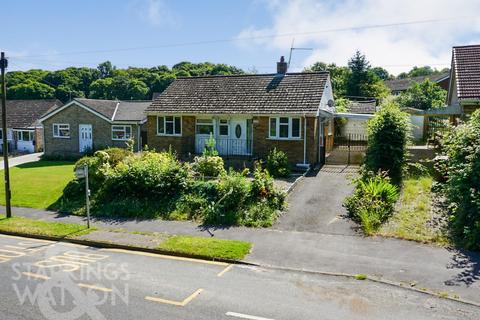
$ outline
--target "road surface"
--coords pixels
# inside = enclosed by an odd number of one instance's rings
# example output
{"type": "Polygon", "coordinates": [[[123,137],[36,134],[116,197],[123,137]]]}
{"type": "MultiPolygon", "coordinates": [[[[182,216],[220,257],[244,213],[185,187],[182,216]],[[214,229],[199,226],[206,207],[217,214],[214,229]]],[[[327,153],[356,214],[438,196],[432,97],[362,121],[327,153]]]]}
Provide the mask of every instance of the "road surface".
{"type": "Polygon", "coordinates": [[[204,320],[221,319],[232,320],[251,319],[255,320],[308,319],[480,319],[480,308],[392,286],[346,278],[245,266],[112,249],[100,249],[69,244],[0,235],[0,309],[1,319],[46,319],[50,320],[87,319],[181,319],[204,320]]]}

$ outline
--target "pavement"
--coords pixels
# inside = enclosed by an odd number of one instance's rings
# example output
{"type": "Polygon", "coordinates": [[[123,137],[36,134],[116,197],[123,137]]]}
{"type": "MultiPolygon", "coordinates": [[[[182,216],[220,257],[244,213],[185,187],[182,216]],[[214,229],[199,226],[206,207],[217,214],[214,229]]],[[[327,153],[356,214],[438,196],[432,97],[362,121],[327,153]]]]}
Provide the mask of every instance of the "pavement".
{"type": "MultiPolygon", "coordinates": [[[[43,152],[39,152],[41,153],[33,153],[20,156],[14,157],[8,159],[9,165],[9,167],[17,166],[25,163],[34,162],[40,160],[40,159],[43,154],[43,152]]],[[[2,159],[0,162],[0,169],[3,169],[4,165],[4,161],[2,159]]]]}
{"type": "MultiPolygon", "coordinates": [[[[315,232],[303,232],[239,227],[223,228],[210,228],[191,222],[147,220],[122,220],[94,219],[92,224],[100,228],[121,229],[129,231],[139,231],[189,235],[249,241],[253,244],[252,252],[245,258],[245,262],[261,265],[319,272],[334,272],[371,275],[381,279],[398,282],[443,293],[480,303],[480,254],[396,239],[379,237],[367,237],[337,234],[327,234],[315,232]]],[[[23,208],[12,209],[14,216],[22,216],[34,219],[68,223],[85,223],[84,217],[64,215],[39,209],[23,208]]],[[[0,211],[5,209],[0,206],[0,211]]]]}
{"type": "Polygon", "coordinates": [[[419,319],[480,319],[480,308],[406,289],[368,281],[363,281],[347,278],[222,263],[114,249],[100,249],[69,244],[0,235],[0,308],[1,318],[10,320],[41,319],[55,320],[66,319],[192,319],[200,320],[231,319],[271,320],[290,319],[341,319],[345,320],[362,319],[419,319]]]}
{"type": "Polygon", "coordinates": [[[346,196],[353,192],[353,186],[351,182],[359,167],[346,167],[343,165],[324,165],[320,171],[314,171],[310,173],[298,183],[287,199],[288,205],[287,211],[278,219],[273,228],[279,230],[305,232],[315,232],[329,234],[354,235],[358,235],[356,224],[347,218],[347,213],[342,204],[346,196]]]}

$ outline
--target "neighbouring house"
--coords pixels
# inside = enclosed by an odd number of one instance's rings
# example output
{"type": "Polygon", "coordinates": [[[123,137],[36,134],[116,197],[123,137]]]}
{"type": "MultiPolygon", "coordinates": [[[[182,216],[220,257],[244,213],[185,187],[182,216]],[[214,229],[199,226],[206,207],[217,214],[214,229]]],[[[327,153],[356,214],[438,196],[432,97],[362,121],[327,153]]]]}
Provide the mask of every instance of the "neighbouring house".
{"type": "Polygon", "coordinates": [[[63,106],[55,109],[46,114],[40,119],[44,127],[45,154],[52,156],[78,156],[89,151],[100,150],[109,147],[126,147],[128,141],[133,140],[135,151],[139,151],[145,143],[145,133],[142,141],[142,130],[146,121],[145,110],[152,101],[125,101],[76,98],[63,106]]]}
{"type": "Polygon", "coordinates": [[[212,135],[215,139],[218,152],[223,156],[255,158],[265,158],[269,151],[275,147],[285,152],[291,163],[306,166],[322,163],[325,155],[325,148],[333,138],[333,122],[334,104],[329,72],[307,73],[287,73],[287,64],[283,58],[277,64],[277,74],[214,76],[207,76],[176,79],[146,110],[149,146],[158,150],[168,150],[171,146],[180,156],[189,156],[203,153],[206,142],[212,135]]]}
{"type": "MultiPolygon", "coordinates": [[[[6,106],[7,114],[7,139],[10,152],[30,153],[42,151],[44,146],[43,139],[43,128],[39,120],[44,114],[63,105],[62,102],[56,99],[51,99],[47,100],[7,100],[6,106]]],[[[3,146],[3,131],[0,127],[0,146],[3,146]]]]}
{"type": "Polygon", "coordinates": [[[410,87],[412,83],[419,83],[423,82],[427,79],[438,84],[442,88],[445,90],[448,90],[450,81],[450,73],[445,73],[433,75],[423,76],[401,79],[385,80],[385,84],[390,90],[393,95],[399,95],[410,87]]]}
{"type": "Polygon", "coordinates": [[[461,113],[468,115],[480,107],[480,45],[470,45],[468,46],[461,46],[453,47],[452,53],[451,72],[452,82],[451,80],[447,98],[447,104],[453,108],[458,107],[461,113]]]}
{"type": "MultiPolygon", "coordinates": [[[[352,117],[348,118],[343,118],[344,120],[336,133],[344,137],[350,137],[355,140],[362,139],[366,139],[367,131],[367,126],[368,118],[356,117],[352,117]]],[[[377,111],[376,100],[370,100],[368,101],[351,101],[347,106],[347,112],[351,114],[362,115],[373,115],[377,111]]]]}

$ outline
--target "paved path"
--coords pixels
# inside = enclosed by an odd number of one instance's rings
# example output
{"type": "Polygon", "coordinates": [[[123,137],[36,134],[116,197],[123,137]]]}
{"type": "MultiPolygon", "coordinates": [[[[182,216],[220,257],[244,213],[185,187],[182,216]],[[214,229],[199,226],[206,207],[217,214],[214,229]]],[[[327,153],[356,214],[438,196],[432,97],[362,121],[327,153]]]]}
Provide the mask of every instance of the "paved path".
{"type": "MultiPolygon", "coordinates": [[[[20,156],[9,158],[9,167],[17,166],[26,163],[38,161],[43,154],[41,151],[40,153],[36,153],[28,154],[20,156]]],[[[3,160],[1,160],[0,163],[0,169],[3,169],[4,165],[3,160]]]]}
{"type": "MultiPolygon", "coordinates": [[[[362,274],[374,275],[387,280],[406,283],[406,285],[414,284],[419,288],[426,288],[440,292],[447,292],[451,295],[458,295],[462,298],[480,303],[480,255],[473,253],[421,244],[414,242],[378,237],[368,237],[334,234],[274,230],[270,229],[254,229],[241,227],[218,229],[205,228],[192,222],[142,220],[144,221],[99,219],[94,221],[95,226],[107,228],[119,228],[131,231],[144,231],[169,233],[243,240],[250,241],[253,245],[253,251],[245,260],[256,264],[325,272],[342,272],[352,274],[362,274]]],[[[38,209],[20,208],[13,208],[14,215],[50,221],[80,223],[85,223],[83,217],[62,215],[38,209]]],[[[0,213],[4,208],[0,206],[0,213]]]]}
{"type": "Polygon", "coordinates": [[[475,320],[480,318],[480,308],[463,304],[377,283],[338,277],[242,266],[233,266],[223,263],[188,259],[121,250],[103,249],[5,236],[0,235],[0,248],[3,258],[0,268],[0,311],[3,319],[15,320],[36,319],[160,319],[237,320],[246,319],[270,320],[291,319],[301,320],[320,319],[328,320],[381,319],[401,320],[406,319],[456,319],[475,320]]]}
{"type": "Polygon", "coordinates": [[[297,185],[288,198],[288,209],[283,216],[279,218],[273,228],[281,230],[317,232],[327,234],[334,234],[353,235],[357,234],[356,230],[356,225],[350,219],[346,218],[346,211],[342,204],[346,196],[350,194],[353,190],[351,183],[351,179],[357,171],[359,167],[348,167],[341,165],[326,165],[319,171],[315,171],[308,175],[297,185]]]}

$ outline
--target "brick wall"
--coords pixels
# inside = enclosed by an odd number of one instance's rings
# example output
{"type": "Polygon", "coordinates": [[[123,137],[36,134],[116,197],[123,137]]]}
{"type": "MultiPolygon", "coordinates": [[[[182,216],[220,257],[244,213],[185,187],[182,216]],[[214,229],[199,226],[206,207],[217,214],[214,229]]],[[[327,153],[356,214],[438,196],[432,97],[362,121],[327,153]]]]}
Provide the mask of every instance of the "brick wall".
{"type": "MultiPolygon", "coordinates": [[[[79,155],[79,124],[92,124],[93,150],[100,150],[109,147],[126,147],[125,141],[113,141],[111,138],[111,124],[105,120],[74,104],[54,115],[43,122],[45,135],[44,148],[45,154],[49,155],[70,156],[75,156],[79,155]],[[53,138],[53,123],[66,124],[70,124],[70,138],[53,138]]],[[[132,124],[132,132],[135,143],[134,150],[137,150],[137,126],[132,124]]]]}
{"type": "Polygon", "coordinates": [[[34,134],[35,144],[34,149],[35,147],[35,152],[38,152],[43,151],[44,146],[43,137],[43,129],[41,128],[35,128],[34,134]]]}
{"type": "Polygon", "coordinates": [[[157,151],[167,151],[170,147],[182,157],[195,152],[195,117],[191,116],[182,116],[182,136],[161,136],[157,135],[157,116],[148,116],[147,121],[147,135],[148,147],[157,151]]]}
{"type": "MultiPolygon", "coordinates": [[[[301,136],[301,140],[279,140],[269,139],[269,117],[257,117],[253,124],[253,153],[254,157],[265,158],[271,149],[276,148],[283,151],[287,154],[289,160],[292,164],[303,163],[304,157],[304,142],[303,138],[304,132],[303,126],[304,124],[304,120],[302,117],[301,136]]],[[[317,131],[316,118],[312,117],[307,117],[307,162],[313,164],[317,162],[318,136],[317,131]]]]}

